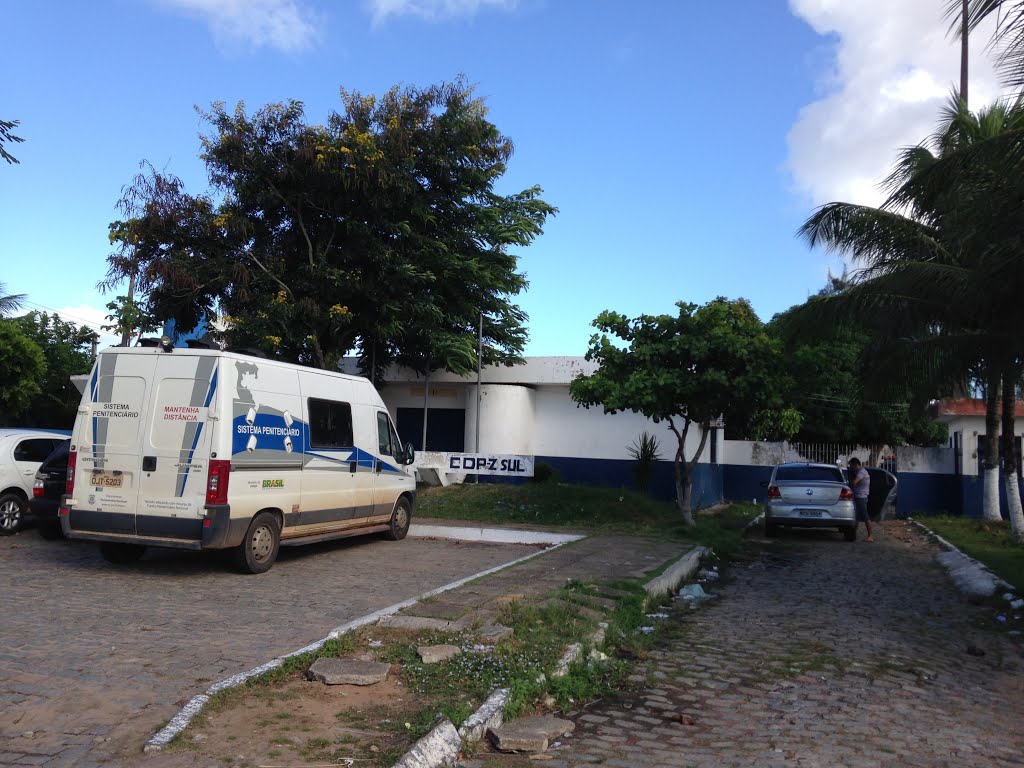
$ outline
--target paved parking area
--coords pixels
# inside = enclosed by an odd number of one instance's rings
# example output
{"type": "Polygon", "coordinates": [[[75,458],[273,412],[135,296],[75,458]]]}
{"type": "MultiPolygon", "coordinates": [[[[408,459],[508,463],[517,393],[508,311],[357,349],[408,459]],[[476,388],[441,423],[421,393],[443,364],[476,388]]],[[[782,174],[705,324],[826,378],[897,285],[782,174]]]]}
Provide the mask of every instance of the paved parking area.
{"type": "Polygon", "coordinates": [[[277,565],[265,575],[239,575],[217,554],[151,550],[137,565],[114,567],[102,561],[95,544],[73,541],[46,542],[30,529],[17,536],[0,539],[0,584],[4,584],[0,621],[0,765],[82,766],[125,761],[128,765],[141,763],[141,744],[189,698],[215,682],[321,638],[341,624],[451,582],[529,554],[533,547],[418,539],[390,542],[375,537],[353,538],[325,544],[283,549],[277,565]]]}
{"type": "Polygon", "coordinates": [[[847,543],[826,532],[791,532],[762,545],[758,554],[732,564],[714,602],[697,611],[675,610],[669,619],[664,644],[636,669],[641,691],[570,714],[578,729],[544,765],[554,768],[596,765],[618,768],[766,766],[809,767],[852,766],[991,767],[1024,765],[1024,655],[1019,641],[984,627],[995,623],[993,607],[969,605],[934,559],[934,545],[903,521],[884,523],[875,543],[847,543]]]}

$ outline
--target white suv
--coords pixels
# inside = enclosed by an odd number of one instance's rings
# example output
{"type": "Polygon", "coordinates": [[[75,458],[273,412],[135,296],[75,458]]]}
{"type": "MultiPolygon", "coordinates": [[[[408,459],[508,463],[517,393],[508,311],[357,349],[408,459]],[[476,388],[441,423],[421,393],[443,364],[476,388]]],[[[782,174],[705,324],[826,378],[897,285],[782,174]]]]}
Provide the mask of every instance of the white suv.
{"type": "Polygon", "coordinates": [[[22,528],[28,508],[28,500],[32,497],[36,471],[40,465],[61,442],[67,439],[66,435],[53,431],[28,429],[4,428],[0,431],[0,535],[12,535],[22,528]]]}

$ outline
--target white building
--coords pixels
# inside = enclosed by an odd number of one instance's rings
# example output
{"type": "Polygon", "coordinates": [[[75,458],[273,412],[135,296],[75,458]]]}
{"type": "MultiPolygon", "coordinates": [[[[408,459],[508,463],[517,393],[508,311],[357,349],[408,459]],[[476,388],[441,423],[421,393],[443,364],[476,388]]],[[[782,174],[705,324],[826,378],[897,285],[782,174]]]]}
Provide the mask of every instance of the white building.
{"type": "MultiPolygon", "coordinates": [[[[479,392],[479,447],[477,443],[477,385],[475,373],[462,377],[439,370],[429,376],[429,394],[425,378],[407,369],[391,369],[379,391],[395,418],[401,438],[423,451],[423,416],[425,404],[428,412],[426,450],[433,451],[528,455],[558,471],[565,482],[631,487],[633,466],[627,449],[645,430],[659,439],[661,460],[651,484],[652,495],[673,499],[672,461],[677,441],[666,422],[656,424],[639,413],[605,414],[600,407],[578,407],[569,394],[569,384],[577,375],[595,372],[597,365],[580,357],[528,357],[523,365],[485,367],[479,392]]],[[[707,441],[694,478],[693,503],[708,505],[722,500],[721,473],[718,464],[723,444],[722,430],[716,429],[707,441]]],[[[686,454],[690,458],[699,444],[699,430],[693,426],[687,439],[686,454]]],[[[354,369],[355,360],[345,360],[343,370],[354,369]]]]}

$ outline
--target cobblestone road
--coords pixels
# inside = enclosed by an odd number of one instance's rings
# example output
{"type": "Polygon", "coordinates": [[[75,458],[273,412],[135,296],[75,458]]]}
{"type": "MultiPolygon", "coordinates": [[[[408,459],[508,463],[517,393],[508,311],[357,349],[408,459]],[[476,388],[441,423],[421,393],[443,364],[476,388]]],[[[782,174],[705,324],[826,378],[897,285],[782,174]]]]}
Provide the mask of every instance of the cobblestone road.
{"type": "Polygon", "coordinates": [[[785,534],[751,559],[733,564],[715,602],[695,612],[676,610],[668,621],[666,644],[639,667],[647,690],[573,714],[578,729],[543,765],[556,768],[597,764],[619,768],[666,766],[955,766],[959,768],[1024,765],[1024,660],[1020,646],[1005,635],[982,628],[981,621],[993,622],[993,608],[968,605],[935,561],[933,545],[902,521],[889,522],[875,543],[850,544],[827,532],[785,534]]]}
{"type": "Polygon", "coordinates": [[[217,681],[319,639],[336,626],[450,582],[528,554],[531,549],[513,545],[473,544],[411,539],[396,543],[370,537],[282,550],[278,564],[260,577],[236,574],[215,555],[154,550],[136,565],[116,567],[104,563],[95,545],[82,542],[45,542],[32,529],[15,537],[0,539],[0,581],[4,586],[0,618],[0,765],[90,766],[132,755],[127,764],[141,764],[140,746],[185,700],[217,681]]]}

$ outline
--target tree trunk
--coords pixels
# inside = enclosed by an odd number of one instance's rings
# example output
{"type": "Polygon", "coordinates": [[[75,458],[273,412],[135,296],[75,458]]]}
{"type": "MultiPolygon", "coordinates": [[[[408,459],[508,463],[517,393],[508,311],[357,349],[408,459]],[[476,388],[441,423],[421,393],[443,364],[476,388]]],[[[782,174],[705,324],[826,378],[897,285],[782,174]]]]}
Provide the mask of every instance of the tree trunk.
{"type": "Polygon", "coordinates": [[[1000,379],[998,371],[993,363],[989,363],[989,373],[987,377],[986,398],[986,427],[985,456],[983,468],[983,506],[982,515],[983,519],[995,522],[1001,520],[999,497],[999,433],[1000,379]]]}
{"type": "Polygon", "coordinates": [[[692,484],[683,450],[686,429],[681,436],[677,433],[678,446],[674,459],[674,476],[677,507],[682,517],[685,526],[690,527],[695,524],[690,503],[692,484]]]}
{"type": "Polygon", "coordinates": [[[1020,378],[1019,370],[1014,369],[1004,374],[1002,386],[1002,429],[1004,486],[1008,503],[1008,513],[1014,540],[1018,542],[1024,541],[1024,509],[1022,509],[1018,474],[1019,458],[1016,448],[1015,423],[1016,385],[1020,378]]]}
{"type": "Polygon", "coordinates": [[[968,69],[969,47],[969,33],[968,29],[969,15],[969,0],[962,0],[961,38],[960,87],[959,96],[966,108],[968,101],[968,69]]]}

